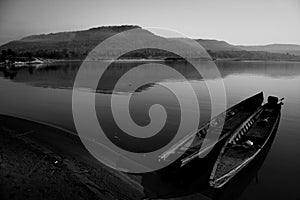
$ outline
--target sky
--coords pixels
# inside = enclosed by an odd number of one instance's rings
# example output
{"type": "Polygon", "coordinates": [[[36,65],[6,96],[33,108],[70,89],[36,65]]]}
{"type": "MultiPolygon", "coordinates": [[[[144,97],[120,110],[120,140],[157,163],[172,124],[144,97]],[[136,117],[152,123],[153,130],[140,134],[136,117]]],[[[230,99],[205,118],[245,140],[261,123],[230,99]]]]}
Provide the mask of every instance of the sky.
{"type": "Polygon", "coordinates": [[[116,25],[129,24],[138,25],[144,27],[155,27],[169,29],[179,32],[191,38],[195,38],[224,40],[232,44],[239,45],[261,45],[273,43],[277,43],[300,44],[300,0],[185,0],[104,0],[0,0],[0,44],[34,34],[51,33],[65,31],[82,30],[105,25],[116,25]]]}

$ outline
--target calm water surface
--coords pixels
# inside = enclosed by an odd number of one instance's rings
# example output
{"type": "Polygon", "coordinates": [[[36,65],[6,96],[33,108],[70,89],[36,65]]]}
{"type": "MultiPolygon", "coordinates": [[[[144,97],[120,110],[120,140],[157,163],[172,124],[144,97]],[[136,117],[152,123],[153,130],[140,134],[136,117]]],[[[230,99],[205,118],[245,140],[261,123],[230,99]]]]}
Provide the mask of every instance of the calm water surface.
{"type": "MultiPolygon", "coordinates": [[[[300,175],[300,87],[300,63],[276,62],[220,62],[216,63],[220,71],[225,85],[227,97],[227,104],[230,106],[260,91],[264,91],[265,96],[272,95],[285,98],[280,124],[272,145],[263,163],[254,176],[242,190],[239,199],[300,199],[299,183],[300,175]]],[[[24,117],[45,122],[75,131],[72,115],[71,98],[73,85],[80,62],[52,64],[47,66],[36,66],[15,70],[0,70],[0,113],[24,117]]],[[[183,80],[172,78],[166,78],[164,71],[155,66],[149,66],[128,77],[114,93],[118,95],[127,95],[134,93],[130,104],[134,121],[139,125],[147,125],[150,121],[148,114],[149,106],[158,103],[164,106],[168,114],[165,131],[167,140],[169,133],[175,130],[178,124],[179,106],[172,93],[158,83],[166,83],[180,88],[183,80]],[[131,89],[132,81],[149,80],[149,74],[156,76],[156,81],[141,87],[135,91],[131,89]]],[[[116,63],[108,68],[97,90],[96,105],[98,113],[105,117],[101,119],[106,124],[108,131],[113,129],[109,115],[109,108],[107,103],[111,95],[114,84],[122,74],[140,63],[130,63],[116,63]]],[[[168,63],[186,77],[192,84],[198,96],[201,115],[200,124],[210,119],[210,99],[205,83],[200,76],[185,63],[168,63]]],[[[218,77],[211,74],[209,81],[215,82],[218,77]]],[[[203,68],[209,72],[210,68],[203,63],[203,68]]],[[[92,66],[86,70],[98,70],[92,66]]],[[[96,77],[86,77],[87,81],[96,77]]],[[[188,93],[185,101],[189,102],[188,93]]],[[[164,138],[156,143],[164,142],[164,138]]],[[[138,144],[135,148],[141,148],[138,144]]],[[[183,87],[182,92],[185,92],[183,87]]]]}

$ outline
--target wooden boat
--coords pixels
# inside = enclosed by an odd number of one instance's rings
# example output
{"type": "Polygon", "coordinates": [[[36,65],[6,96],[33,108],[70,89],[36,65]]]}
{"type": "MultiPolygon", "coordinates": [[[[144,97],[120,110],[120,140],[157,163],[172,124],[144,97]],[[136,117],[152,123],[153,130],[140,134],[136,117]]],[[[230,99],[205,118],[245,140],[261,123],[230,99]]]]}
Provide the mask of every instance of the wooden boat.
{"type": "Polygon", "coordinates": [[[210,176],[209,182],[210,186],[216,188],[220,188],[230,180],[252,160],[255,158],[264,147],[268,141],[278,123],[279,123],[281,107],[283,99],[280,100],[276,97],[270,96],[267,103],[262,106],[248,119],[243,122],[234,132],[228,139],[222,149],[217,159],[210,176]]]}
{"type": "MultiPolygon", "coordinates": [[[[176,168],[180,168],[184,166],[196,158],[203,157],[207,157],[206,152],[207,153],[219,144],[224,141],[225,142],[228,137],[233,134],[234,130],[236,130],[243,122],[248,120],[254,116],[262,107],[263,97],[263,93],[261,92],[244,100],[237,104],[215,117],[210,121],[206,123],[197,130],[189,134],[173,146],[168,150],[159,156],[160,161],[168,160],[172,159],[172,156],[176,156],[176,154],[182,154],[176,161],[171,164],[171,166],[176,168]]],[[[168,167],[167,173],[170,171],[168,167]]]]}

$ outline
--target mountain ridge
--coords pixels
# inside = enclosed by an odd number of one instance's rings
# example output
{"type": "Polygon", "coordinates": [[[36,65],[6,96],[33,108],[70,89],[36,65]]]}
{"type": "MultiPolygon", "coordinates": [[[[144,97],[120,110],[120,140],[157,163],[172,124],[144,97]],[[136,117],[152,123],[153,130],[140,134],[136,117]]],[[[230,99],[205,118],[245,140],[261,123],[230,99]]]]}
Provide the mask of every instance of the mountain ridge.
{"type": "MultiPolygon", "coordinates": [[[[157,40],[163,42],[167,42],[171,41],[180,45],[180,42],[184,42],[185,39],[181,38],[167,38],[156,35],[153,33],[136,25],[123,25],[119,26],[105,26],[95,27],[85,30],[60,32],[54,33],[34,35],[27,36],[19,40],[12,41],[0,46],[0,50],[4,50],[11,49],[20,55],[31,54],[38,57],[59,58],[83,58],[95,47],[104,40],[118,33],[132,29],[141,29],[141,40],[147,40],[155,42],[157,40]]],[[[264,56],[269,59],[294,59],[295,56],[300,56],[300,45],[294,44],[280,44],[258,45],[251,46],[241,45],[232,45],[227,42],[214,39],[197,39],[195,40],[205,48],[212,57],[219,58],[242,59],[264,59],[264,56]]],[[[147,51],[142,53],[145,58],[149,57],[157,56],[158,52],[153,52],[147,51]]],[[[112,49],[111,51],[116,51],[116,49],[112,49]]]]}
{"type": "Polygon", "coordinates": [[[251,51],[265,51],[273,53],[287,53],[296,55],[300,55],[300,45],[294,44],[287,44],[273,43],[275,44],[259,45],[237,45],[236,47],[240,48],[244,50],[251,51]]]}

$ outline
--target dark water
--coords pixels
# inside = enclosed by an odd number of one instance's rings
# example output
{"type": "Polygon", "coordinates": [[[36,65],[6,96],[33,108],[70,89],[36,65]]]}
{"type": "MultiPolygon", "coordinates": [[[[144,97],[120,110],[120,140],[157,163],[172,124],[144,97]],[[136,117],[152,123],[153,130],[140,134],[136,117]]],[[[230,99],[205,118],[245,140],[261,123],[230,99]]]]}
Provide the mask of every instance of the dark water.
{"type": "MultiPolygon", "coordinates": [[[[265,96],[272,95],[285,98],[285,103],[282,109],[281,120],[274,140],[262,163],[248,182],[241,190],[239,199],[300,199],[300,194],[298,181],[300,177],[300,101],[300,63],[276,62],[218,62],[217,65],[220,71],[225,85],[227,97],[227,104],[230,106],[260,91],[264,91],[265,96]]],[[[80,62],[52,64],[47,66],[33,66],[29,68],[0,70],[0,113],[24,117],[45,122],[71,130],[75,131],[72,115],[72,87],[80,62]]],[[[170,77],[166,78],[167,74],[157,66],[150,66],[133,74],[123,81],[119,88],[113,92],[119,95],[126,95],[135,93],[131,103],[133,120],[139,125],[147,125],[150,121],[148,114],[149,106],[156,103],[163,104],[169,115],[164,132],[170,133],[175,129],[178,123],[178,103],[169,91],[158,83],[167,83],[180,89],[183,80],[170,77]],[[149,74],[156,77],[155,82],[145,85],[134,92],[131,87],[133,80],[138,81],[150,79],[149,74]]],[[[205,83],[201,77],[185,63],[168,63],[186,77],[192,84],[200,100],[199,103],[201,118],[200,124],[208,120],[210,116],[210,98],[205,83]]],[[[103,78],[101,86],[97,88],[98,92],[96,106],[99,113],[106,113],[109,109],[105,103],[111,96],[113,86],[117,77],[140,63],[126,63],[116,63],[109,68],[103,78]]],[[[109,117],[102,119],[108,129],[112,129],[109,117]]],[[[219,78],[212,74],[207,81],[214,82],[219,78]]],[[[203,63],[203,68],[209,72],[211,68],[203,63]]],[[[86,70],[90,71],[98,70],[92,66],[86,70]]],[[[184,101],[190,102],[189,93],[184,101]]],[[[86,77],[87,81],[96,77],[86,77]]],[[[88,88],[84,88],[85,92],[90,92],[88,88]]],[[[187,109],[193,112],[192,108],[187,107],[187,109]]],[[[156,142],[163,144],[164,140],[156,142]]],[[[182,87],[182,93],[186,92],[182,87]]],[[[140,145],[133,148],[141,148],[140,145]]]]}

